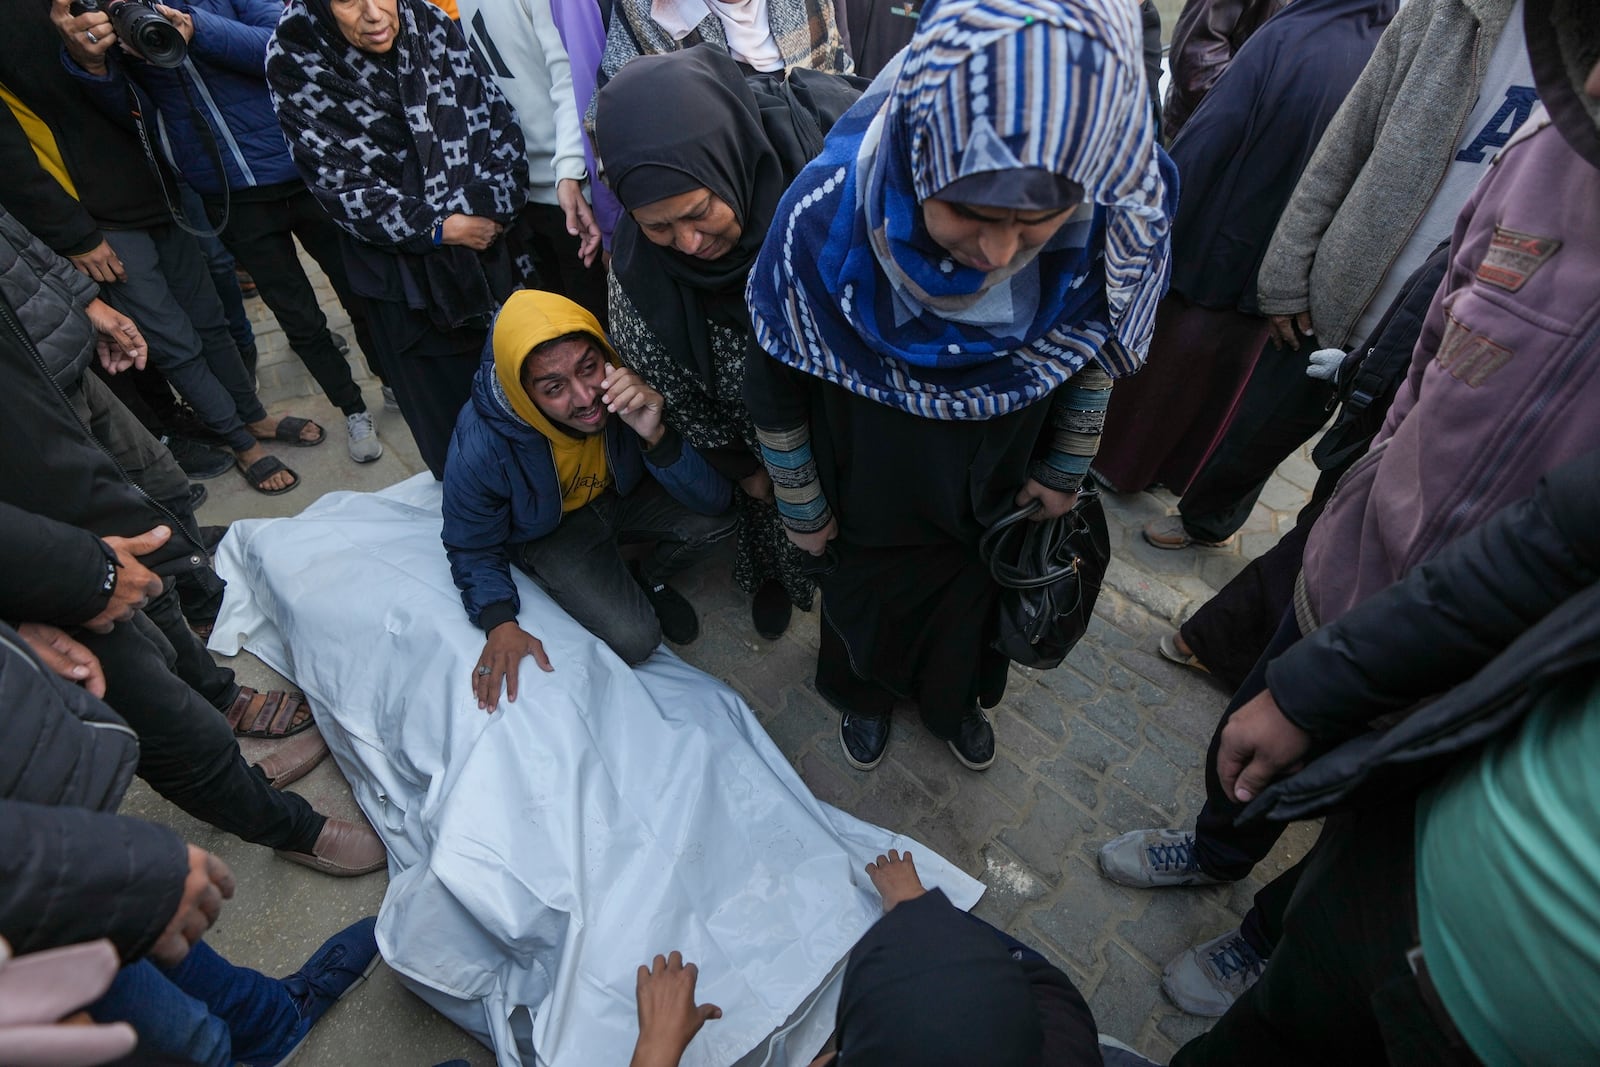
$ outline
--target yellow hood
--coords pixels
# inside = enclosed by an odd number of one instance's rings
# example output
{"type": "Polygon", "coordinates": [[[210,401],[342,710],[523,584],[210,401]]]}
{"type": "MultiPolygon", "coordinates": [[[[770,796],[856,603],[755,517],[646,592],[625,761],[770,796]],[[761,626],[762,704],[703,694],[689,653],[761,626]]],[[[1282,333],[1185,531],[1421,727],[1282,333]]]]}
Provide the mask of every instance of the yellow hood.
{"type": "Polygon", "coordinates": [[[585,437],[565,432],[552,423],[538,408],[521,384],[521,372],[530,352],[540,344],[574,332],[592,335],[614,366],[620,362],[596,319],[586,310],[562,296],[538,290],[518,290],[505,302],[496,318],[492,338],[497,381],[515,413],[550,442],[562,497],[563,515],[588,504],[611,484],[603,432],[585,437]]]}
{"type": "Polygon", "coordinates": [[[580,332],[593,335],[614,366],[620,363],[596,318],[585,309],[565,297],[549,292],[525,289],[514,292],[504,303],[495,320],[492,337],[496,377],[515,413],[559,448],[569,441],[577,448],[581,442],[556,428],[538,408],[521,384],[521,372],[529,353],[540,344],[570,333],[580,332]]]}

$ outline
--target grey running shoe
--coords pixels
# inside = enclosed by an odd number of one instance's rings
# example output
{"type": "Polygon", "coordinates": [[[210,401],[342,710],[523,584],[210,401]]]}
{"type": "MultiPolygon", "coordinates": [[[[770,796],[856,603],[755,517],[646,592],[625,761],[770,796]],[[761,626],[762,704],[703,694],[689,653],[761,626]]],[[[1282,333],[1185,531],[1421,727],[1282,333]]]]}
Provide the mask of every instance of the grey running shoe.
{"type": "Polygon", "coordinates": [[[1235,1001],[1259,979],[1267,963],[1235,929],[1187,950],[1166,965],[1163,974],[1163,990],[1175,1005],[1189,1014],[1206,1017],[1219,1017],[1226,1013],[1235,1001]]]}
{"type": "Polygon", "coordinates": [[[1101,871],[1111,880],[1135,888],[1212,885],[1223,882],[1200,870],[1193,853],[1194,837],[1191,832],[1173,829],[1145,829],[1123,834],[1102,846],[1098,854],[1101,871]]]}
{"type": "Polygon", "coordinates": [[[364,411],[346,416],[350,458],[359,463],[373,462],[383,455],[383,447],[376,434],[371,413],[364,411]]]}
{"type": "Polygon", "coordinates": [[[385,410],[397,411],[401,409],[395,391],[391,386],[383,385],[381,389],[385,410]]]}

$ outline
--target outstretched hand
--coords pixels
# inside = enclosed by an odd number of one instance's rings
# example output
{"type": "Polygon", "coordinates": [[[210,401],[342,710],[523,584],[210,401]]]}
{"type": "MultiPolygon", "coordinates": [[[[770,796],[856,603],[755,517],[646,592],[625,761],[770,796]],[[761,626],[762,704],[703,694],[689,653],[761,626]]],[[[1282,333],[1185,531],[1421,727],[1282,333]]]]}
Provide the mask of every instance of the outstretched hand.
{"type": "Polygon", "coordinates": [[[1275,780],[1299,769],[1311,745],[1311,736],[1284,716],[1270,692],[1264,689],[1230,717],[1222,732],[1217,755],[1217,773],[1224,792],[1241,803],[1247,803],[1275,780]]]}
{"type": "Polygon", "coordinates": [[[517,697],[520,662],[525,656],[532,656],[542,671],[551,672],[553,668],[539,639],[521,629],[515,621],[509,621],[492,628],[472,676],[472,684],[479,708],[492,714],[497,708],[503,685],[508,702],[515,702],[517,697]]]}
{"type": "Polygon", "coordinates": [[[669,956],[656,955],[650,967],[640,966],[637,974],[636,995],[640,1034],[630,1067],[676,1067],[690,1042],[708,1020],[721,1019],[722,1011],[716,1004],[695,1004],[695,989],[698,972],[696,964],[684,962],[679,951],[673,950],[669,956]]]}

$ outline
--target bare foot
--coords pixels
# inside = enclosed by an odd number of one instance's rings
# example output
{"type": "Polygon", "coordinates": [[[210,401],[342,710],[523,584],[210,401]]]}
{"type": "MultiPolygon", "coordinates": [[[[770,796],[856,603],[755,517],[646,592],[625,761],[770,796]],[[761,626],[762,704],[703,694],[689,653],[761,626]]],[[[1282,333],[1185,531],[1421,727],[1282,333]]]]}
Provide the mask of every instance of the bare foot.
{"type": "MultiPolygon", "coordinates": [[[[269,490],[279,490],[295,484],[295,477],[288,470],[276,472],[264,480],[260,487],[269,490]]],[[[259,444],[247,450],[234,452],[242,470],[246,470],[256,462],[268,455],[265,449],[259,444]]]]}
{"type": "MultiPolygon", "coordinates": [[[[279,424],[284,416],[270,416],[265,419],[247,424],[247,428],[253,436],[262,441],[274,440],[279,424]]],[[[325,435],[325,431],[314,421],[308,419],[300,431],[299,438],[302,442],[313,443],[321,441],[325,435]]]]}
{"type": "Polygon", "coordinates": [[[910,851],[902,854],[891,849],[887,854],[878,856],[876,861],[868,864],[865,869],[883,900],[883,909],[886,914],[900,903],[922,896],[926,891],[919,878],[910,851]]]}
{"type": "Polygon", "coordinates": [[[1194,653],[1192,649],[1183,639],[1180,632],[1174,634],[1172,639],[1174,647],[1184,656],[1193,656],[1194,653]]]}

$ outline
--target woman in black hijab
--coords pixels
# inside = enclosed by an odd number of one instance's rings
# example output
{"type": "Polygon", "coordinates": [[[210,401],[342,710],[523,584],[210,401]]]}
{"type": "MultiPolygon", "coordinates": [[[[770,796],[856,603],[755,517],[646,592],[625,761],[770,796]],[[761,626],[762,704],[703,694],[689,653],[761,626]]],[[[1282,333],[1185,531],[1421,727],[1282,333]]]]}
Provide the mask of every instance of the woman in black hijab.
{"type": "Polygon", "coordinates": [[[1100,1067],[1102,1061],[1095,1021],[1085,1001],[1067,976],[1032,949],[951,904],[940,889],[924,890],[910,856],[889,852],[866,869],[884,899],[885,915],[853,947],[845,969],[836,1019],[836,1055],[820,1057],[815,1064],[836,1067],[1100,1067]]]}
{"type": "Polygon", "coordinates": [[[748,75],[726,53],[701,47],[633,60],[600,91],[596,109],[596,136],[604,177],[626,210],[614,233],[610,302],[610,337],[619,354],[666,398],[676,428],[744,492],[735,576],[742,589],[754,594],[753,617],[758,633],[772,640],[783,635],[793,606],[810,610],[814,588],[772,505],[772,484],[757,457],[757,438],[742,398],[744,355],[750,327],[743,289],[780,197],[792,178],[820,149],[825,131],[857,96],[857,85],[845,79],[812,71],[792,71],[789,76],[748,75]]]}

